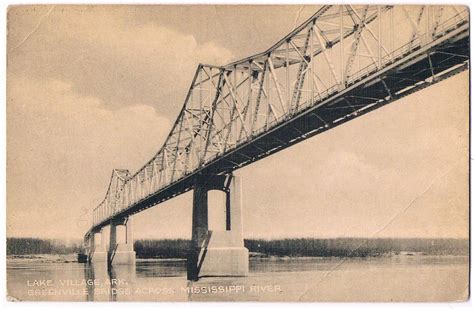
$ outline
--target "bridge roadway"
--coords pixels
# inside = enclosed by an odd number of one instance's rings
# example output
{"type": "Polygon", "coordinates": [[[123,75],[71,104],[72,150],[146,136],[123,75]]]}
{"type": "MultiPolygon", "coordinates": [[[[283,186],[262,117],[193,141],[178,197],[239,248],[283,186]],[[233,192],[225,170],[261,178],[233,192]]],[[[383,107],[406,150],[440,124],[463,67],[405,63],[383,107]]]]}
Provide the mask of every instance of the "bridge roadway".
{"type": "Polygon", "coordinates": [[[241,214],[240,179],[232,175],[233,171],[335,127],[436,83],[469,68],[469,30],[468,11],[450,7],[455,14],[442,20],[443,8],[422,6],[415,16],[402,7],[399,13],[414,30],[406,43],[387,51],[383,44],[383,16],[390,16],[390,31],[395,32],[392,6],[366,6],[355,8],[348,6],[323,6],[318,12],[275,45],[265,52],[224,66],[199,65],[181,113],[163,146],[156,156],[132,177],[126,170],[114,170],[105,200],[94,210],[93,225],[85,236],[90,260],[110,261],[115,258],[120,263],[134,263],[133,241],[131,223],[131,216],[193,189],[193,225],[192,246],[188,260],[188,278],[195,279],[202,275],[246,275],[248,271],[248,252],[243,245],[241,214]],[[225,192],[226,231],[208,231],[208,193],[211,189],[225,192]],[[353,60],[362,56],[371,60],[361,69],[352,74],[353,60]],[[321,63],[327,64],[329,79],[315,73],[313,64],[319,61],[318,67],[322,71],[321,63]],[[110,245],[107,253],[102,228],[111,225],[110,245]],[[118,228],[121,224],[126,227],[126,243],[118,244],[118,228]],[[266,102],[267,114],[264,122],[257,123],[261,113],[258,106],[266,102]],[[206,81],[209,85],[207,96],[210,106],[203,106],[203,86],[206,81]],[[194,114],[193,93],[199,98],[200,115],[194,114]],[[242,86],[248,82],[247,100],[241,100],[242,86]],[[371,49],[364,31],[377,39],[371,49]],[[348,57],[343,42],[351,39],[351,51],[348,57]],[[378,37],[368,24],[378,20],[378,37]],[[363,44],[368,54],[374,46],[378,53],[365,55],[360,51],[363,44]],[[340,57],[336,59],[327,49],[333,48],[336,55],[338,43],[340,57]],[[332,29],[320,30],[325,24],[339,26],[332,29]],[[189,115],[199,120],[197,125],[186,119],[189,115]],[[233,106],[224,107],[228,97],[232,98],[233,106]],[[166,163],[174,146],[173,162],[166,163]],[[425,33],[420,30],[423,17],[426,24],[425,33]],[[253,82],[258,83],[258,91],[252,92],[253,82]],[[97,243],[94,237],[102,234],[102,240],[97,243]],[[192,161],[192,152],[198,155],[198,160],[192,161]],[[159,158],[162,162],[160,168],[155,167],[159,158]],[[278,102],[281,106],[280,116],[276,107],[278,102]],[[228,119],[218,113],[222,113],[229,112],[228,119]],[[208,148],[215,147],[214,153],[209,154],[208,148]],[[237,71],[245,78],[238,80],[237,71]],[[202,72],[209,77],[202,81],[202,72]],[[298,71],[291,71],[291,67],[299,67],[298,71]],[[321,91],[318,86],[329,85],[321,91]],[[275,82],[272,89],[268,80],[275,82]],[[224,123],[219,124],[217,114],[224,123]],[[341,62],[335,70],[337,59],[341,62]],[[290,76],[294,80],[290,88],[290,76]],[[282,90],[285,80],[288,86],[282,90]],[[320,44],[313,44],[316,38],[320,44]],[[336,69],[342,72],[338,77],[336,69]],[[347,25],[352,18],[353,24],[347,25]]]}

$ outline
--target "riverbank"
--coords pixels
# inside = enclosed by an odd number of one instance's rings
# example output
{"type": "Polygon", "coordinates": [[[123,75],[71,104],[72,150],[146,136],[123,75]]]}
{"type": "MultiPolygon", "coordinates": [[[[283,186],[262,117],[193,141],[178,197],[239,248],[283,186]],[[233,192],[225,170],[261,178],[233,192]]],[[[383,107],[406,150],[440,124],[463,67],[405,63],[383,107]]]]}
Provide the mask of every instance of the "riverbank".
{"type": "Polygon", "coordinates": [[[14,262],[18,261],[19,262],[52,263],[73,263],[77,262],[77,254],[67,254],[63,255],[59,254],[36,254],[32,255],[28,254],[29,255],[6,255],[7,262],[14,262]]]}

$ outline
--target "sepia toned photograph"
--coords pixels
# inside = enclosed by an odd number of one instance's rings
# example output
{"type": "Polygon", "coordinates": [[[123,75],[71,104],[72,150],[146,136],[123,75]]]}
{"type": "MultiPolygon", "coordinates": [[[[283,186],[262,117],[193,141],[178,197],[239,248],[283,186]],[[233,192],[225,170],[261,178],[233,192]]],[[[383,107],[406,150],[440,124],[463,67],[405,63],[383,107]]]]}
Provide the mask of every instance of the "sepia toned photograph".
{"type": "Polygon", "coordinates": [[[462,302],[469,300],[470,166],[470,64],[469,7],[460,5],[389,5],[371,4],[297,5],[191,4],[117,5],[10,5],[7,10],[6,133],[6,289],[6,301],[131,302],[462,302]]]}

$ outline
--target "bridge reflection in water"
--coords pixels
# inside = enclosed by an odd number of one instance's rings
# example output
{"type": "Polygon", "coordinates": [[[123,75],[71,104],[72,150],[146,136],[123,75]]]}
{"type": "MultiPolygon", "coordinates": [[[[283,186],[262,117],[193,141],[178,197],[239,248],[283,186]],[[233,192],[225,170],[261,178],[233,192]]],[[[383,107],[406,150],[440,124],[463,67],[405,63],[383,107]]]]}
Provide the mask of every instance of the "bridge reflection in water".
{"type": "Polygon", "coordinates": [[[135,264],[121,265],[113,267],[107,267],[107,264],[102,263],[98,264],[84,264],[84,276],[88,283],[87,286],[87,301],[110,301],[125,300],[135,292],[136,268],[135,264]]]}

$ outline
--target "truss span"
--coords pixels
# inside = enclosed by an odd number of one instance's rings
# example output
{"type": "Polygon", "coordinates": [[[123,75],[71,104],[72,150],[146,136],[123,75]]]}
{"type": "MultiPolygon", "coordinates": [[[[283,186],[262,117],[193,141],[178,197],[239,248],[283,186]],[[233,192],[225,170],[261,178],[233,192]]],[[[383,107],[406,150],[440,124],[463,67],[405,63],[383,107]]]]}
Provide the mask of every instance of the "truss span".
{"type": "Polygon", "coordinates": [[[269,155],[433,84],[469,68],[469,16],[467,7],[455,6],[427,6],[327,5],[318,10],[314,15],[266,51],[223,66],[200,64],[195,73],[181,111],[165,142],[156,155],[134,174],[124,170],[114,170],[105,198],[93,211],[93,225],[88,233],[107,225],[111,219],[125,217],[144,210],[187,191],[193,188],[193,179],[200,174],[225,174],[261,159],[269,155]]]}

